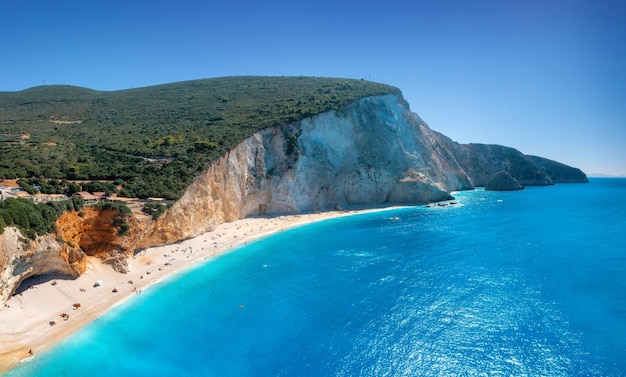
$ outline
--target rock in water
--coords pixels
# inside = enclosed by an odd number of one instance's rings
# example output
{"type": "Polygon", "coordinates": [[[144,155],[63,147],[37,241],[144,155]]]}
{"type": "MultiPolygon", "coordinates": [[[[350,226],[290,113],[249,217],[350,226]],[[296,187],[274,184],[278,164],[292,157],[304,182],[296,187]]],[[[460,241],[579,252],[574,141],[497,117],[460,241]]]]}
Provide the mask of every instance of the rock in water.
{"type": "Polygon", "coordinates": [[[506,171],[499,171],[490,178],[485,188],[486,190],[499,191],[506,191],[519,190],[524,189],[524,186],[522,185],[506,171]]]}

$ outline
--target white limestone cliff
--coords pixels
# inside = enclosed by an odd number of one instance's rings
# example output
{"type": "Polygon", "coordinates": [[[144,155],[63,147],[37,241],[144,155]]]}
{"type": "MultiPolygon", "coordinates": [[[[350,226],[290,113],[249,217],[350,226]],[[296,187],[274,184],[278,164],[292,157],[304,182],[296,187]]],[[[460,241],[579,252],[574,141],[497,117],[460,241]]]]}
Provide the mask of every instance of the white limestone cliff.
{"type": "Polygon", "coordinates": [[[193,183],[178,202],[164,214],[138,239],[137,248],[189,238],[213,229],[218,224],[252,215],[296,213],[331,209],[358,204],[407,203],[418,204],[450,199],[450,191],[474,188],[468,178],[441,141],[441,135],[432,131],[416,114],[411,113],[404,98],[394,95],[365,98],[339,111],[331,111],[281,127],[270,128],[257,133],[207,168],[193,183]]]}

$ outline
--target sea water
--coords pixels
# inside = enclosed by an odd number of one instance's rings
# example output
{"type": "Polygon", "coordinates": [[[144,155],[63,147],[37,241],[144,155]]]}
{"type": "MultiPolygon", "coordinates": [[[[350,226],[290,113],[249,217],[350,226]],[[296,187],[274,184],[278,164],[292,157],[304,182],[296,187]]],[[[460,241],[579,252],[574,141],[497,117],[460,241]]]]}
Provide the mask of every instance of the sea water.
{"type": "Polygon", "coordinates": [[[10,372],[8,376],[480,376],[621,376],[626,374],[626,179],[592,179],[589,184],[563,184],[511,192],[472,191],[455,193],[455,205],[406,208],[325,221],[284,232],[235,251],[173,279],[169,279],[124,303],[61,343],[10,372]]]}

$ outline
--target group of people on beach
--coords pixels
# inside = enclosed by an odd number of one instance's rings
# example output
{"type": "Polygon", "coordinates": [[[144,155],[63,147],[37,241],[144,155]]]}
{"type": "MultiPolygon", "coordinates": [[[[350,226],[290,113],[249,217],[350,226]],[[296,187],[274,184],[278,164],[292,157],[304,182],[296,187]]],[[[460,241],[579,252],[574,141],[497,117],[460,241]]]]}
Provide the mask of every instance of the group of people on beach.
{"type": "MultiPolygon", "coordinates": [[[[58,315],[65,321],[69,320],[70,316],[66,313],[65,312],[58,315]]],[[[81,306],[81,304],[79,303],[75,303],[72,305],[72,309],[75,310],[79,309],[81,306]]],[[[49,325],[51,326],[55,326],[57,322],[53,321],[49,321],[49,325]]]]}

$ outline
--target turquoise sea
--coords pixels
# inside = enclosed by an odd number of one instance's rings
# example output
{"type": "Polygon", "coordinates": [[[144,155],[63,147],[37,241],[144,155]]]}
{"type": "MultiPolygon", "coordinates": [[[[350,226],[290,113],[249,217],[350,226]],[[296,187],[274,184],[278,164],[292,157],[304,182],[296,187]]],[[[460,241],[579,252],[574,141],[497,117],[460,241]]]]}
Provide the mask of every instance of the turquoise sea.
{"type": "Polygon", "coordinates": [[[53,348],[10,372],[8,376],[485,376],[626,376],[626,179],[591,179],[590,184],[563,184],[511,192],[488,192],[480,190],[455,193],[457,205],[405,208],[325,221],[277,234],[166,281],[125,303],[53,348]]]}

